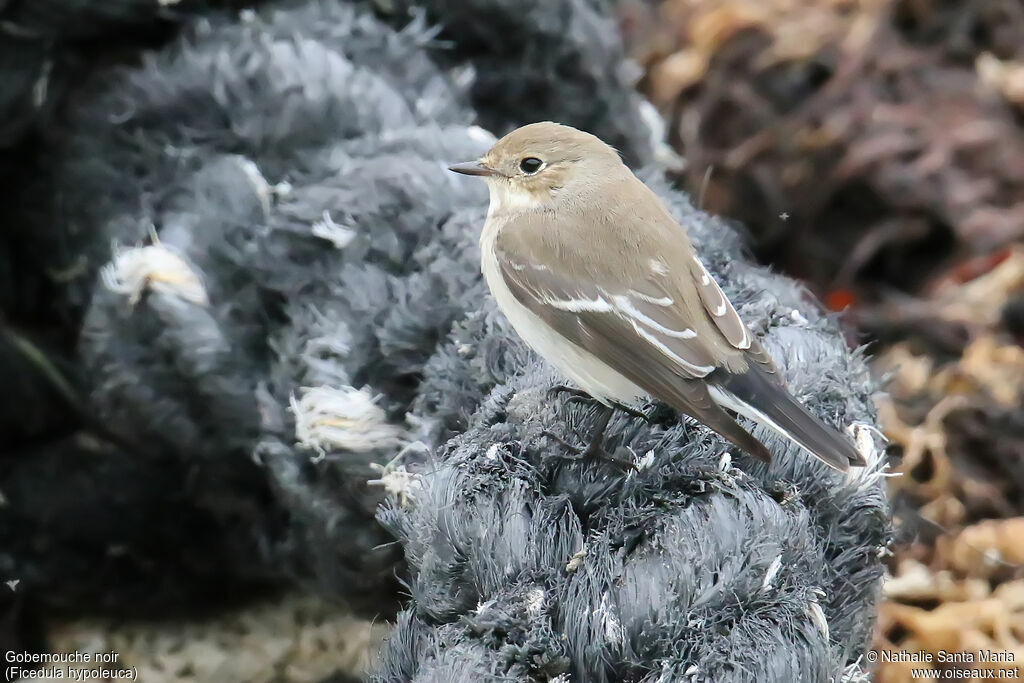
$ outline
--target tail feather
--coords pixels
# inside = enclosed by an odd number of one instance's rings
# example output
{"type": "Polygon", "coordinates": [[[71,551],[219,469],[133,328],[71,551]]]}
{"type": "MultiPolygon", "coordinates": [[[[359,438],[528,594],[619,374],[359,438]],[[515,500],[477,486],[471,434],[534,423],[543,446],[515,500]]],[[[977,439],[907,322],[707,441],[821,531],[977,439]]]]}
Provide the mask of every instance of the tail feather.
{"type": "Polygon", "coordinates": [[[709,387],[713,398],[721,405],[770,428],[803,448],[830,466],[840,471],[847,471],[850,465],[865,466],[866,462],[855,446],[838,431],[825,425],[794,398],[786,389],[770,379],[758,368],[752,367],[745,372],[718,377],[710,376],[709,380],[718,380],[716,385],[709,387]]]}
{"type": "Polygon", "coordinates": [[[695,416],[699,421],[730,441],[748,454],[767,464],[771,462],[771,453],[763,444],[747,431],[731,416],[717,405],[706,410],[695,416]]]}

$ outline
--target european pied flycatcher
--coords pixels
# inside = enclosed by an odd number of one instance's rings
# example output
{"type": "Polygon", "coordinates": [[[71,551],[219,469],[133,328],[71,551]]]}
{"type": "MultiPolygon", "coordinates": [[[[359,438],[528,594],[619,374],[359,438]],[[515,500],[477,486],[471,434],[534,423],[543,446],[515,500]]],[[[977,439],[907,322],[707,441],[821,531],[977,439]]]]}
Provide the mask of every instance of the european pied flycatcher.
{"type": "Polygon", "coordinates": [[[772,360],[698,258],[686,234],[655,193],[642,183],[622,162],[616,151],[594,136],[566,126],[548,122],[523,126],[502,138],[478,161],[451,166],[452,171],[484,178],[490,190],[490,209],[481,235],[482,273],[501,310],[525,342],[607,408],[594,443],[599,445],[612,408],[649,395],[694,418],[757,458],[769,462],[769,450],[735,421],[726,408],[775,430],[839,471],[866,463],[850,441],[809,413],[786,389],[772,360]]]}

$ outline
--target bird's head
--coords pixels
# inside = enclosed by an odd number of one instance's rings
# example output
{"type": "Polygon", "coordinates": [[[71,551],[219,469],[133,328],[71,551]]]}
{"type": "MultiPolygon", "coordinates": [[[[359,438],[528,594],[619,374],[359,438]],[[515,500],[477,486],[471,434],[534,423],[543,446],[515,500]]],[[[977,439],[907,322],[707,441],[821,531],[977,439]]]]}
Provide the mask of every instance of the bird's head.
{"type": "Polygon", "coordinates": [[[492,201],[497,201],[502,208],[539,208],[561,197],[574,194],[597,178],[605,178],[617,169],[624,168],[618,153],[597,137],[568,126],[550,122],[542,122],[527,125],[512,131],[496,142],[486,154],[476,161],[459,164],[449,167],[453,172],[483,177],[491,188],[492,201]]]}

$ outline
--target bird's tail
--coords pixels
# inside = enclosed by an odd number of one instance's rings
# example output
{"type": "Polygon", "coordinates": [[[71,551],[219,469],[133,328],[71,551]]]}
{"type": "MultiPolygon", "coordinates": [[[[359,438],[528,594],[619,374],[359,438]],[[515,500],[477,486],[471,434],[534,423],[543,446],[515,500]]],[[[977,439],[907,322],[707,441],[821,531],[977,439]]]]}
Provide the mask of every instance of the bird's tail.
{"type": "MultiPolygon", "coordinates": [[[[867,463],[851,442],[836,430],[825,425],[794,398],[786,389],[775,382],[757,367],[752,367],[745,372],[720,377],[719,382],[709,388],[714,400],[722,406],[772,429],[803,448],[833,468],[845,472],[850,465],[863,466],[867,463]]],[[[709,380],[719,379],[712,375],[709,380]]]]}

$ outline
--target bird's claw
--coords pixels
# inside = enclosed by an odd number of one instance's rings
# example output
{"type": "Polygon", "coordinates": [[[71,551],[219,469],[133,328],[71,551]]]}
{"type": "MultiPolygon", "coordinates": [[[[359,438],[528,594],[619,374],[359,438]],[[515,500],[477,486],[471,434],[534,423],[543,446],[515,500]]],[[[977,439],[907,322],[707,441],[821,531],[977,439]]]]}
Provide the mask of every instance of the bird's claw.
{"type": "Polygon", "coordinates": [[[570,459],[574,460],[581,459],[584,457],[585,450],[578,447],[570,443],[560,436],[549,430],[545,430],[541,432],[541,436],[554,440],[560,445],[574,455],[570,459]]]}
{"type": "MultiPolygon", "coordinates": [[[[600,402],[588,393],[580,389],[566,385],[556,385],[550,388],[548,392],[550,396],[555,397],[564,394],[570,395],[565,401],[565,403],[580,403],[588,405],[600,404],[600,402]]],[[[651,421],[651,417],[642,411],[625,404],[615,401],[608,401],[611,406],[633,417],[647,422],[651,421]]]]}
{"type": "Polygon", "coordinates": [[[593,400],[591,396],[586,392],[580,389],[566,385],[556,385],[549,388],[547,394],[552,397],[556,397],[566,393],[573,398],[593,400]]]}
{"type": "Polygon", "coordinates": [[[599,440],[592,441],[586,448],[581,448],[570,443],[550,430],[545,430],[540,434],[555,441],[568,451],[571,455],[562,455],[563,459],[571,461],[598,460],[606,462],[624,470],[635,470],[636,468],[632,460],[625,460],[617,457],[604,449],[599,440]]]}
{"type": "Polygon", "coordinates": [[[644,412],[622,403],[612,402],[612,404],[615,408],[647,423],[651,422],[650,416],[644,412]]]}

